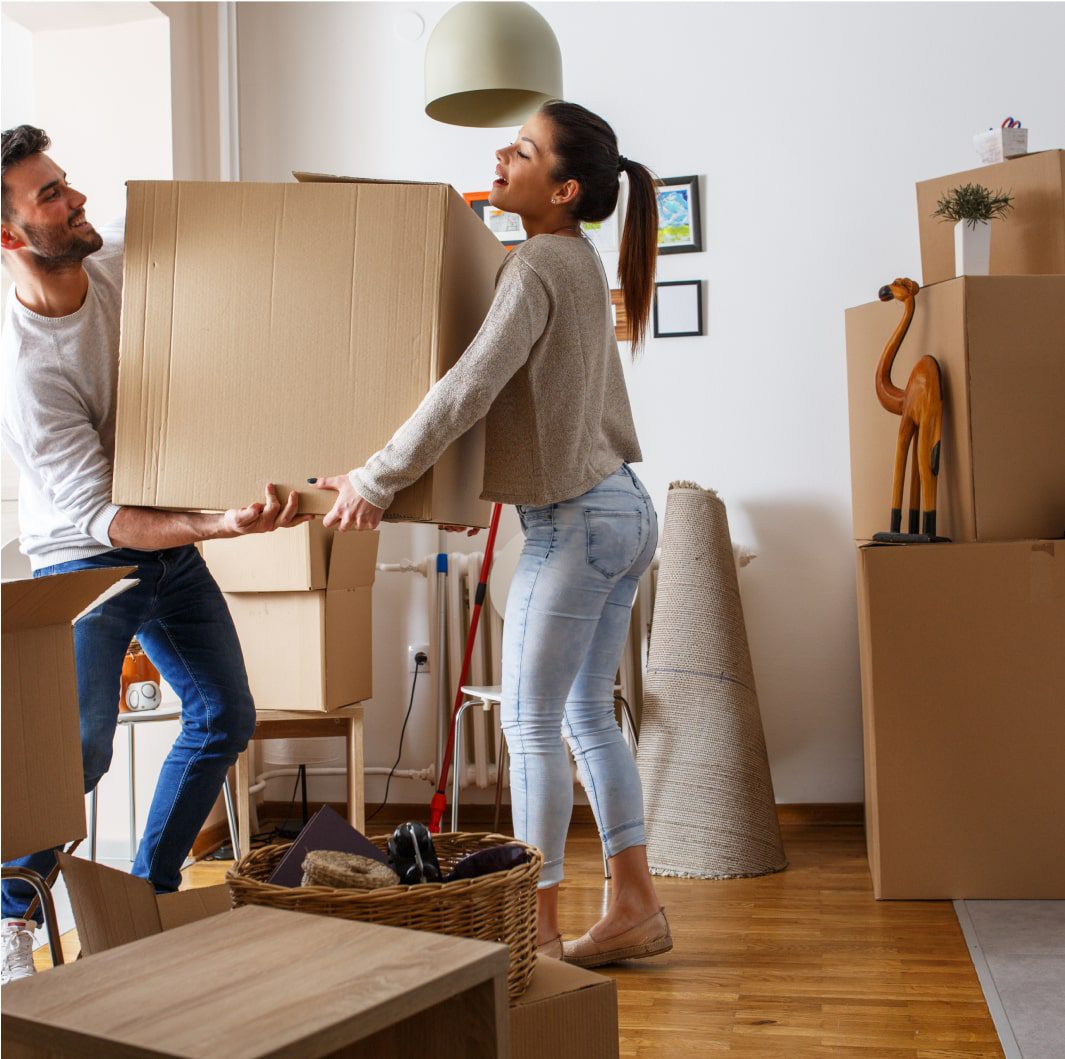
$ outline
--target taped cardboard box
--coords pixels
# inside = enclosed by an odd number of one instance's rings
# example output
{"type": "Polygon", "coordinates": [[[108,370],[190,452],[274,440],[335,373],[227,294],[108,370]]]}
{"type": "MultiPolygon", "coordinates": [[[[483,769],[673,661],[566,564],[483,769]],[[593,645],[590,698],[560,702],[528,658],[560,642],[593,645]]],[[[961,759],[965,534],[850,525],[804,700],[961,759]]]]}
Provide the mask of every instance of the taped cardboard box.
{"type": "Polygon", "coordinates": [[[2,706],[2,800],[3,804],[2,857],[5,861],[86,837],[83,770],[72,622],[101,601],[101,597],[133,586],[136,581],[121,581],[134,567],[93,569],[33,579],[10,581],[0,586],[2,594],[2,706]]]}
{"type": "Polygon", "coordinates": [[[379,533],[371,532],[332,533],[316,520],[299,527],[270,534],[205,543],[204,557],[224,593],[239,636],[256,709],[322,712],[372,698],[372,588],[375,577],[379,533]],[[321,584],[322,590],[296,589],[297,585],[321,584]]]}
{"type": "MultiPolygon", "coordinates": [[[[921,289],[917,296],[914,318],[891,372],[894,383],[903,388],[916,361],[925,354],[933,355],[941,366],[945,407],[937,501],[939,533],[959,542],[1062,536],[1065,523],[1065,276],[1005,277],[967,277],[921,289]]],[[[899,302],[876,302],[846,310],[846,328],[854,537],[869,541],[875,532],[889,529],[892,477],[900,418],[881,407],[873,386],[877,364],[903,313],[899,302]]]]}
{"type": "Polygon", "coordinates": [[[1065,682],[1065,540],[860,547],[857,553],[865,767],[866,837],[875,896],[879,899],[1065,899],[1065,852],[1061,818],[1065,797],[1065,773],[1061,766],[1065,727],[1062,693],[1065,682]]]}
{"type": "Polygon", "coordinates": [[[619,1036],[616,983],[613,979],[557,960],[539,958],[528,989],[510,1008],[513,1059],[615,1059],[619,1054],[619,1036]]]}
{"type": "MultiPolygon", "coordinates": [[[[115,503],[187,510],[221,510],[248,504],[272,481],[283,495],[297,488],[302,512],[326,513],[335,496],[307,486],[306,477],[347,472],[383,446],[464,351],[485,318],[506,251],[455,191],[446,185],[367,182],[307,176],[302,184],[132,182],[128,185],[114,492],[115,503]]],[[[483,428],[481,423],[450,447],[424,478],[397,496],[387,518],[487,527],[490,505],[479,500],[483,477],[483,428]]]]}
{"type": "Polygon", "coordinates": [[[916,183],[923,285],[938,283],[955,277],[954,244],[954,224],[933,217],[938,201],[954,187],[970,183],[979,184],[1014,195],[1013,207],[1004,218],[992,222],[989,271],[992,276],[1065,274],[1065,150],[1051,150],[1026,155],[1003,162],[916,183]]]}

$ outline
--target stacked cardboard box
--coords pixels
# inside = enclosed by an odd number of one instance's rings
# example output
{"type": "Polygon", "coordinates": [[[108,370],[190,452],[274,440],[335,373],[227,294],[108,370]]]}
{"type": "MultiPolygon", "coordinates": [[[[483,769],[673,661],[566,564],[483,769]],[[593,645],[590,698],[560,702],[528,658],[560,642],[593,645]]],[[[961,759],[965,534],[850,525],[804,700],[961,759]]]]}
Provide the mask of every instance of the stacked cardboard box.
{"type": "Polygon", "coordinates": [[[848,310],[846,319],[854,523],[857,557],[864,735],[867,845],[876,898],[1065,898],[1065,844],[1060,840],[1065,781],[1059,757],[1065,741],[1065,540],[1065,273],[1065,190],[1062,179],[1064,153],[1059,150],[917,185],[926,284],[917,296],[914,319],[894,365],[893,381],[903,387],[917,358],[930,353],[941,365],[945,411],[938,493],[938,530],[953,543],[877,546],[872,534],[889,528],[890,490],[899,419],[880,407],[873,388],[877,362],[902,313],[899,304],[877,302],[848,310]],[[953,278],[953,261],[942,261],[950,230],[929,218],[937,197],[951,186],[975,180],[1014,191],[1016,212],[993,226],[990,276],[953,278]]]}
{"type": "Polygon", "coordinates": [[[240,640],[257,710],[324,712],[372,698],[372,587],[375,580],[378,532],[333,533],[317,519],[298,527],[269,534],[204,542],[204,559],[226,597],[240,640]]]}

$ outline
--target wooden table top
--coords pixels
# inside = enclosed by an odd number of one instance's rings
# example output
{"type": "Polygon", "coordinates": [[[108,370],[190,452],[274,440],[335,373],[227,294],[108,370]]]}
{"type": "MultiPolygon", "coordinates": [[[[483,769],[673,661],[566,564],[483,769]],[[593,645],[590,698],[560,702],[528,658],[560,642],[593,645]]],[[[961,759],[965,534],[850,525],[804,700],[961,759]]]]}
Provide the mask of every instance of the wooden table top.
{"type": "Polygon", "coordinates": [[[258,1057],[269,1055],[320,1056],[357,1041],[473,987],[496,979],[506,1009],[507,948],[496,944],[253,906],[246,906],[5,985],[2,1016],[4,1040],[39,1047],[60,1046],[67,1055],[121,1055],[258,1057]]]}

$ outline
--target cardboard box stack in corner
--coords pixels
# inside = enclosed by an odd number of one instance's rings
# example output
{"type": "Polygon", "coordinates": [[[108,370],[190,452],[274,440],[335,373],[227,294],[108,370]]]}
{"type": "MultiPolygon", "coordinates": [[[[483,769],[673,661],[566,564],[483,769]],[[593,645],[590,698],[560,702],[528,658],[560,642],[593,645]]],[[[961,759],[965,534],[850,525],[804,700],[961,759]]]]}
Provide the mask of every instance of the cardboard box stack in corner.
{"type": "Polygon", "coordinates": [[[204,542],[204,560],[225,595],[240,641],[257,710],[324,712],[372,698],[372,589],[375,578],[379,533],[375,531],[336,533],[323,527],[320,518],[297,527],[268,534],[204,542]]]}
{"type": "MultiPolygon", "coordinates": [[[[185,510],[225,510],[259,498],[266,482],[299,491],[301,512],[324,514],[334,496],[307,486],[307,477],[346,473],[381,448],[464,351],[484,320],[506,250],[448,185],[351,181],[303,176],[300,183],[131,182],[128,186],[123,301],[113,495],[115,503],[185,510]]],[[[483,425],[476,426],[449,448],[423,478],[397,496],[386,518],[487,527],[490,505],[479,500],[483,476],[483,425]]]]}
{"type": "Polygon", "coordinates": [[[869,304],[848,310],[846,323],[854,522],[857,556],[864,741],[866,834],[875,895],[879,899],[1065,899],[1065,844],[1060,839],[1065,780],[1059,753],[1065,742],[1065,650],[1065,398],[1065,151],[1025,157],[917,185],[926,284],[917,295],[915,315],[892,371],[893,382],[903,388],[917,358],[930,353],[941,365],[945,411],[938,489],[938,531],[953,543],[872,545],[872,534],[889,528],[892,474],[899,419],[879,406],[874,390],[875,367],[903,311],[898,302],[869,304]],[[930,219],[937,198],[952,186],[974,181],[1014,191],[1017,209],[992,225],[991,276],[954,278],[951,226],[930,219]]]}
{"type": "MultiPolygon", "coordinates": [[[[615,980],[559,961],[539,959],[527,991],[510,1005],[512,1059],[615,1059],[619,1054],[617,995],[615,980]]],[[[61,867],[69,891],[83,956],[88,956],[214,915],[230,913],[229,888],[223,884],[156,896],[150,882],[93,862],[60,854],[61,867]]],[[[307,965],[313,974],[313,960],[307,965]]]]}

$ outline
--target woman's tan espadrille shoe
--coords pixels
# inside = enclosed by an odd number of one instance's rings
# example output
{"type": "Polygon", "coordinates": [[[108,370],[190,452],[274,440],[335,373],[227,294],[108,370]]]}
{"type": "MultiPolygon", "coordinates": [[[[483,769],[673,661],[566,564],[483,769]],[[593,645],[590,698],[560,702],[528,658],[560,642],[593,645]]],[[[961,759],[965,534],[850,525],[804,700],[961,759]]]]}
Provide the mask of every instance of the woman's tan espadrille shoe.
{"type": "Polygon", "coordinates": [[[619,934],[604,938],[595,938],[591,931],[571,942],[563,942],[562,958],[566,961],[585,968],[597,967],[625,960],[637,959],[661,954],[672,950],[673,943],[669,926],[664,909],[660,908],[658,912],[632,928],[619,934]]]}

